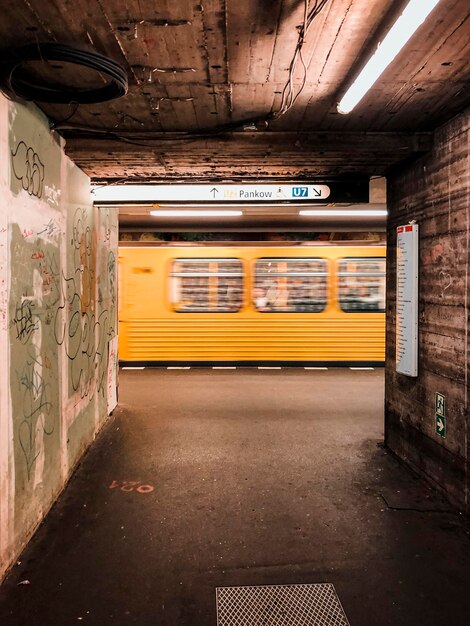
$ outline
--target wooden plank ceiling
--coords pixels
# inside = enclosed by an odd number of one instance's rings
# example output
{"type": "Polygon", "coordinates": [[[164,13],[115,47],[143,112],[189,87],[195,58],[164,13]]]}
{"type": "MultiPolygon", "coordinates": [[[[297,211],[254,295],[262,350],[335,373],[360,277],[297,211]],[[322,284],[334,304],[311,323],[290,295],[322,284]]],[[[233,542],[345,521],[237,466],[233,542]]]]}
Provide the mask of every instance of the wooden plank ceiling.
{"type": "MultiPolygon", "coordinates": [[[[405,3],[398,0],[328,0],[308,30],[302,52],[306,68],[304,88],[302,64],[299,60],[292,78],[294,93],[300,93],[291,108],[281,114],[282,99],[306,6],[304,0],[158,0],[3,0],[0,28],[2,50],[31,42],[60,42],[96,50],[121,63],[129,75],[129,92],[123,99],[85,106],[39,104],[66,138],[68,154],[96,181],[195,182],[314,179],[361,175],[381,175],[395,162],[430,148],[433,129],[470,103],[469,77],[470,25],[468,0],[442,0],[423,27],[351,115],[338,115],[335,105],[361,63],[368,56],[405,3]]],[[[81,85],[90,83],[91,76],[76,66],[55,63],[45,70],[59,82],[81,85]]],[[[309,10],[322,2],[308,1],[309,10]]]]}

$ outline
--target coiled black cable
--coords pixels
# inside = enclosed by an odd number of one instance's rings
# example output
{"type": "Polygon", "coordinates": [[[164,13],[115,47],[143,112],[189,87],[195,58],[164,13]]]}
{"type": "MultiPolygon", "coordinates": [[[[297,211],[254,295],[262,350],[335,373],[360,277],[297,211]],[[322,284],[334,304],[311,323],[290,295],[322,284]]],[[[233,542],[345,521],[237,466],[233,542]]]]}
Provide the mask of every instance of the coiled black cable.
{"type": "Polygon", "coordinates": [[[128,84],[127,74],[123,67],[116,62],[101,54],[73,47],[66,44],[50,43],[35,43],[8,51],[4,51],[2,60],[0,64],[0,88],[10,96],[15,96],[24,100],[63,104],[75,103],[80,104],[88,104],[101,102],[121,97],[127,93],[128,84]],[[82,89],[69,87],[56,87],[32,83],[22,68],[23,64],[32,61],[60,61],[79,65],[89,68],[107,76],[111,80],[103,87],[82,89]]]}

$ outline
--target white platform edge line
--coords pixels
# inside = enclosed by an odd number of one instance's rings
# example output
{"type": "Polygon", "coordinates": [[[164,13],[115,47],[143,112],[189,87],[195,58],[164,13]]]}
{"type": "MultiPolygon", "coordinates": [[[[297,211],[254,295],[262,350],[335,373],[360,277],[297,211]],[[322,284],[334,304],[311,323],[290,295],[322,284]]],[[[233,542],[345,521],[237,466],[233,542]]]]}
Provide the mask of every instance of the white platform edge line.
{"type": "Polygon", "coordinates": [[[165,369],[170,370],[187,370],[191,369],[190,366],[169,366],[165,369]]]}
{"type": "Polygon", "coordinates": [[[215,370],[233,370],[238,369],[234,366],[212,366],[212,369],[215,370]]]}
{"type": "Polygon", "coordinates": [[[326,367],[304,367],[304,370],[327,370],[330,368],[326,367]]]}
{"type": "Polygon", "coordinates": [[[348,369],[353,370],[373,370],[376,368],[372,367],[351,367],[348,369]]]}
{"type": "Polygon", "coordinates": [[[280,370],[283,369],[279,366],[258,366],[257,370],[280,370]]]}
{"type": "Polygon", "coordinates": [[[124,366],[120,368],[123,370],[143,370],[146,368],[143,366],[124,366]]]}

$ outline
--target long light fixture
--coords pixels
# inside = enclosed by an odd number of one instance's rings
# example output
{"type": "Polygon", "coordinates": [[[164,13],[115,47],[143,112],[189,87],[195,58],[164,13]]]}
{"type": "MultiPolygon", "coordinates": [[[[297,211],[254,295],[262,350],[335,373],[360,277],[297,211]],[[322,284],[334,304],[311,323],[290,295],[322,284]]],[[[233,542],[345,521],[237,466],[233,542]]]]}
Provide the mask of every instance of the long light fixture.
{"type": "MultiPolygon", "coordinates": [[[[152,207],[156,209],[174,209],[178,208],[185,209],[195,209],[209,206],[214,206],[219,208],[214,210],[224,210],[230,206],[230,210],[237,209],[235,210],[245,209],[248,207],[264,208],[281,207],[285,208],[292,206],[298,206],[298,203],[288,201],[276,203],[272,202],[266,203],[248,202],[243,204],[239,203],[227,202],[222,201],[220,202],[215,202],[210,204],[207,202],[198,203],[176,202],[164,202],[152,203],[152,207]]],[[[327,206],[327,203],[315,203],[315,206],[327,206]]]]}
{"type": "Polygon", "coordinates": [[[372,209],[356,210],[339,209],[325,210],[310,209],[308,210],[300,210],[298,214],[302,216],[323,217],[382,217],[387,216],[387,210],[372,209]]]}
{"type": "Polygon", "coordinates": [[[402,48],[439,2],[439,0],[410,0],[403,12],[379,45],[376,51],[371,57],[340,101],[337,107],[338,113],[347,114],[357,105],[402,48]]]}
{"type": "Polygon", "coordinates": [[[239,210],[210,210],[202,209],[200,210],[158,210],[150,211],[150,215],[154,217],[183,217],[187,218],[212,217],[237,217],[243,215],[243,212],[239,210]]]}

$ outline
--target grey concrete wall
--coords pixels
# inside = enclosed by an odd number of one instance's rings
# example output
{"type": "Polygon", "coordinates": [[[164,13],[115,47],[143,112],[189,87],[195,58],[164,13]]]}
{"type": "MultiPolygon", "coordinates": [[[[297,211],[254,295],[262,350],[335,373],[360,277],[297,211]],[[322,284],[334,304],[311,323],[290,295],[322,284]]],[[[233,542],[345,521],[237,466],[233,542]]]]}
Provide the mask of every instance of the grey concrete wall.
{"type": "Polygon", "coordinates": [[[50,131],[46,118],[33,106],[25,107],[0,97],[0,309],[0,578],[16,557],[63,488],[77,462],[115,405],[117,320],[116,305],[117,220],[114,213],[100,212],[91,205],[90,180],[64,155],[61,137],[50,131]]]}
{"type": "Polygon", "coordinates": [[[469,265],[470,213],[469,128],[470,114],[468,110],[436,131],[433,151],[428,155],[391,173],[388,178],[388,203],[390,217],[388,231],[387,338],[385,412],[386,444],[398,455],[431,479],[461,508],[470,511],[469,494],[469,343],[470,287],[469,265]],[[415,219],[420,228],[419,273],[419,373],[417,378],[410,378],[395,372],[396,227],[415,219]],[[446,396],[447,430],[445,439],[436,433],[435,400],[436,391],[446,396]]]}

